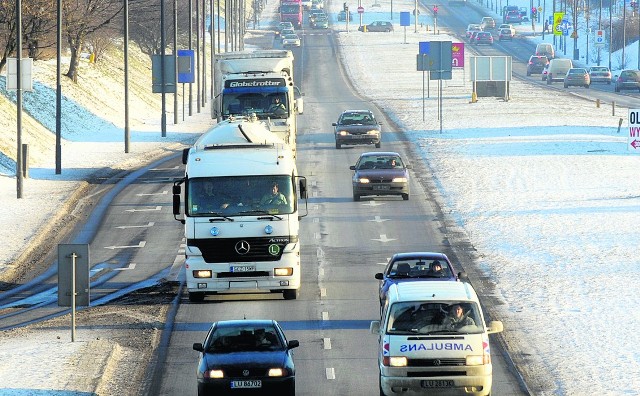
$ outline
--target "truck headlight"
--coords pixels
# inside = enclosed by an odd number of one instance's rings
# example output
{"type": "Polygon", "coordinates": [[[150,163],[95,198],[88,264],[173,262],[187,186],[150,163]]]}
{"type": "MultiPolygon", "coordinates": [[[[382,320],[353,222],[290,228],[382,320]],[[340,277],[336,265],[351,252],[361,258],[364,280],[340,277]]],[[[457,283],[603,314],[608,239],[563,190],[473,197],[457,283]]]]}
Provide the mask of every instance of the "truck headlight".
{"type": "Polygon", "coordinates": [[[193,273],[193,277],[196,278],[212,278],[212,271],[210,270],[194,270],[193,273]]]}
{"type": "Polygon", "coordinates": [[[277,276],[291,276],[293,273],[293,268],[289,267],[285,268],[275,268],[274,271],[274,275],[277,276]]]}

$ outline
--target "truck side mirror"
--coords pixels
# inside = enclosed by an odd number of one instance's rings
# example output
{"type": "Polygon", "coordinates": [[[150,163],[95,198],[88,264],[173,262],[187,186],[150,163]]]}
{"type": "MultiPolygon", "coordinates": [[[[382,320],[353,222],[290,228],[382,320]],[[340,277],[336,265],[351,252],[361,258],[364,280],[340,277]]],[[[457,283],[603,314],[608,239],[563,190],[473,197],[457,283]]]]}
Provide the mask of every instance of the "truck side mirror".
{"type": "Polygon", "coordinates": [[[303,114],[304,108],[303,98],[299,98],[295,100],[296,104],[296,107],[298,114],[303,114]]]}
{"type": "Polygon", "coordinates": [[[174,218],[184,224],[185,223],[185,219],[180,219],[176,218],[181,214],[180,208],[181,204],[181,186],[179,185],[174,185],[172,188],[172,195],[173,193],[172,202],[173,212],[174,218]]]}
{"type": "Polygon", "coordinates": [[[182,154],[182,163],[186,165],[188,160],[188,156],[190,148],[184,148],[182,154]]]}
{"type": "Polygon", "coordinates": [[[306,178],[301,178],[299,181],[300,198],[305,199],[307,199],[307,187],[306,178]]]}

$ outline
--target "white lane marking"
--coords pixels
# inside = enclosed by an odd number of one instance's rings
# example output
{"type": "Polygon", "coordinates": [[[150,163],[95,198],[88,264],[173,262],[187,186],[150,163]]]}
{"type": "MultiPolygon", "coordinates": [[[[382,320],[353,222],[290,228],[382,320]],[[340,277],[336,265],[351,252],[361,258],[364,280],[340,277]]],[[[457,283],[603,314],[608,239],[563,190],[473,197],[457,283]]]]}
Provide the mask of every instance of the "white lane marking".
{"type": "Polygon", "coordinates": [[[391,219],[381,219],[380,216],[375,216],[373,220],[367,220],[373,222],[379,222],[377,223],[388,221],[391,219]]]}
{"type": "Polygon", "coordinates": [[[128,226],[120,226],[114,227],[119,229],[136,228],[143,228],[150,227],[154,226],[155,223],[154,222],[150,222],[146,225],[128,226]]]}
{"type": "Polygon", "coordinates": [[[318,218],[313,218],[313,223],[319,223],[320,221],[320,219],[318,218]]]}
{"type": "Polygon", "coordinates": [[[324,276],[324,270],[325,269],[321,268],[319,270],[319,276],[322,277],[324,276]]]}
{"type": "Polygon", "coordinates": [[[146,245],[146,241],[142,241],[137,245],[119,246],[108,246],[104,248],[110,249],[114,249],[131,248],[141,248],[145,246],[146,245]]]}
{"type": "Polygon", "coordinates": [[[149,169],[152,171],[159,171],[174,170],[179,169],[179,166],[174,166],[176,167],[168,168],[155,168],[149,169]]]}
{"type": "Polygon", "coordinates": [[[136,265],[135,263],[130,263],[127,267],[121,268],[115,268],[114,270],[118,271],[131,270],[135,269],[136,265]]]}
{"type": "Polygon", "coordinates": [[[331,348],[331,342],[330,338],[326,337],[324,338],[323,339],[323,348],[326,350],[330,350],[331,348]]]}
{"type": "Polygon", "coordinates": [[[156,206],[155,208],[139,209],[129,209],[124,211],[131,212],[137,212],[154,211],[160,211],[162,208],[162,206],[156,206]]]}
{"type": "Polygon", "coordinates": [[[312,191],[312,197],[314,197],[314,198],[318,197],[318,192],[316,191],[312,191]]]}
{"type": "Polygon", "coordinates": [[[314,239],[318,240],[321,239],[321,233],[314,233],[314,239]]]}
{"type": "Polygon", "coordinates": [[[326,297],[326,288],[320,288],[320,296],[322,297],[326,297]]]}
{"type": "Polygon", "coordinates": [[[372,207],[385,205],[385,203],[379,203],[375,201],[370,201],[361,205],[366,206],[372,206],[372,207]]]}
{"type": "Polygon", "coordinates": [[[329,313],[327,311],[323,311],[322,314],[322,320],[324,321],[328,321],[329,319],[329,313]]]}
{"type": "Polygon", "coordinates": [[[386,234],[382,234],[381,233],[380,238],[376,239],[372,239],[372,240],[379,241],[384,243],[392,241],[394,241],[397,239],[393,239],[387,238],[386,234]]]}
{"type": "Polygon", "coordinates": [[[334,380],[335,378],[335,372],[334,368],[326,368],[326,378],[329,380],[334,380]]]}
{"type": "Polygon", "coordinates": [[[165,190],[161,193],[139,193],[135,195],[138,196],[145,196],[162,195],[166,195],[168,194],[168,190],[165,190]]]}
{"type": "Polygon", "coordinates": [[[318,206],[317,204],[313,206],[313,210],[318,210],[319,208],[319,204],[318,206]]]}

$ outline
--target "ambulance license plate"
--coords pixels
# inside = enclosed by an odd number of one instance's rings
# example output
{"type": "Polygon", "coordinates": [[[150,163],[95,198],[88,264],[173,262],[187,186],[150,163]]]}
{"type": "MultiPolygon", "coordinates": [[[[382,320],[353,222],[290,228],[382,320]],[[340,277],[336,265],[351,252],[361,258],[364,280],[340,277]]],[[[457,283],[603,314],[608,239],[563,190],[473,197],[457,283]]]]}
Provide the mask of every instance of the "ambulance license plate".
{"type": "Polygon", "coordinates": [[[241,388],[245,389],[250,388],[261,388],[261,380],[238,380],[236,381],[231,381],[231,388],[236,389],[241,388]]]}
{"type": "Polygon", "coordinates": [[[454,381],[452,380],[422,380],[420,385],[424,388],[443,388],[454,387],[454,381]]]}

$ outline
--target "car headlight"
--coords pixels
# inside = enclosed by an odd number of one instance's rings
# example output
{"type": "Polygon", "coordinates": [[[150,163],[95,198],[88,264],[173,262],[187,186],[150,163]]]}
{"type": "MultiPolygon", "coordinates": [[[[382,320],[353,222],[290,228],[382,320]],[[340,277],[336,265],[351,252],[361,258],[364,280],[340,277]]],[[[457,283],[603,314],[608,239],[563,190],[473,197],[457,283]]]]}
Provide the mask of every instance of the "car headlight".
{"type": "Polygon", "coordinates": [[[370,130],[366,133],[369,134],[377,135],[381,132],[380,131],[376,129],[377,130],[370,130]]]}
{"type": "Polygon", "coordinates": [[[216,369],[211,369],[213,370],[209,370],[205,371],[204,376],[206,378],[224,378],[224,374],[222,370],[216,369]]]}
{"type": "Polygon", "coordinates": [[[397,183],[405,183],[407,182],[407,178],[405,177],[397,177],[392,179],[392,182],[397,183]]]}
{"type": "Polygon", "coordinates": [[[270,377],[280,377],[285,376],[286,370],[285,370],[282,368],[271,368],[270,370],[269,368],[268,375],[270,377]]]}
{"type": "Polygon", "coordinates": [[[491,360],[490,355],[486,354],[482,354],[484,355],[470,355],[466,357],[466,365],[469,366],[481,365],[486,364],[490,364],[491,360]]]}
{"type": "Polygon", "coordinates": [[[342,130],[338,132],[338,135],[343,136],[349,135],[350,134],[346,131],[342,130]]]}
{"type": "Polygon", "coordinates": [[[364,184],[370,183],[370,180],[367,178],[359,178],[358,177],[357,182],[364,184]]]}

